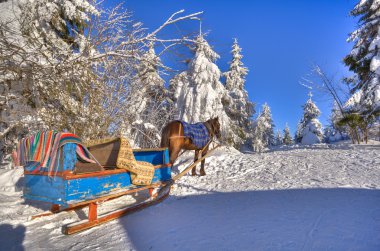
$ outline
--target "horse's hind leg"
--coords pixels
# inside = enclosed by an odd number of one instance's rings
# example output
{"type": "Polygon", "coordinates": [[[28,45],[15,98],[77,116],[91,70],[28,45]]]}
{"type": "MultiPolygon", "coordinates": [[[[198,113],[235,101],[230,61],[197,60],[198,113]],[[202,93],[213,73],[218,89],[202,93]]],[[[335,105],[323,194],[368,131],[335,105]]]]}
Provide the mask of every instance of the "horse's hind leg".
{"type": "Polygon", "coordinates": [[[200,176],[205,176],[206,174],[204,169],[205,163],[205,159],[201,161],[201,162],[200,176]]]}
{"type": "MultiPolygon", "coordinates": [[[[199,152],[198,150],[195,150],[194,162],[196,162],[198,160],[198,156],[199,152]]],[[[195,165],[192,170],[192,176],[195,176],[196,174],[196,165],[195,165]]]]}

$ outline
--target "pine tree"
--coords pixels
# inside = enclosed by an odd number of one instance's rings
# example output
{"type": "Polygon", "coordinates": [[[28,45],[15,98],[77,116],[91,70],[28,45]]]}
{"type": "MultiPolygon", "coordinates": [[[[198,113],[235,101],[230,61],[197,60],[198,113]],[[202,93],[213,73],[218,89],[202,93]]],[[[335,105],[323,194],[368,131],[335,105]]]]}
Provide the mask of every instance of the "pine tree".
{"type": "Polygon", "coordinates": [[[222,98],[225,94],[226,90],[220,81],[221,73],[218,67],[214,62],[220,57],[216,52],[215,53],[202,35],[197,37],[195,47],[195,56],[190,62],[187,70],[175,76],[170,82],[169,88],[174,102],[177,113],[175,119],[183,120],[192,123],[204,121],[218,116],[223,136],[227,141],[231,139],[230,119],[224,109],[222,102],[222,98]]]}
{"type": "Polygon", "coordinates": [[[168,121],[167,106],[165,102],[166,100],[167,92],[164,85],[164,81],[160,76],[158,70],[162,64],[154,49],[153,44],[151,44],[147,52],[143,55],[137,70],[138,72],[135,80],[131,86],[128,97],[130,106],[128,119],[129,125],[129,137],[133,143],[137,146],[145,148],[150,147],[158,147],[160,140],[160,134],[162,126],[168,121]]]}
{"type": "Polygon", "coordinates": [[[232,54],[233,58],[230,64],[229,70],[223,74],[226,78],[226,82],[225,86],[227,90],[226,94],[223,98],[223,104],[227,114],[231,119],[231,128],[234,133],[232,137],[232,142],[236,149],[240,149],[240,147],[247,139],[251,137],[250,133],[252,126],[252,120],[251,119],[254,113],[254,104],[249,101],[247,92],[245,89],[245,78],[248,72],[248,70],[243,64],[241,60],[243,56],[241,54],[241,50],[235,38],[232,48],[232,54]]]}
{"type": "Polygon", "coordinates": [[[317,118],[320,114],[320,110],[318,108],[313,102],[311,98],[312,96],[310,92],[309,97],[306,103],[303,107],[303,117],[300,121],[297,127],[296,138],[296,143],[309,144],[313,144],[322,142],[323,137],[322,126],[317,118]]]}
{"type": "Polygon", "coordinates": [[[252,147],[255,152],[261,152],[265,149],[266,145],[264,144],[263,137],[263,131],[262,124],[257,121],[256,122],[254,126],[252,142],[252,147]]]}
{"type": "Polygon", "coordinates": [[[280,130],[277,130],[275,142],[275,145],[279,146],[283,144],[283,138],[280,130]]]}
{"type": "Polygon", "coordinates": [[[380,107],[380,63],[379,65],[380,55],[380,5],[378,0],[361,0],[351,12],[351,15],[360,17],[358,29],[352,33],[348,40],[355,42],[355,44],[350,54],[345,57],[344,62],[349,68],[357,74],[359,81],[354,84],[352,91],[354,93],[360,90],[363,92],[360,98],[360,106],[352,112],[359,112],[366,116],[374,114],[379,117],[380,107]]]}
{"type": "Polygon", "coordinates": [[[274,135],[274,125],[270,108],[267,104],[266,102],[262,107],[262,116],[265,120],[266,126],[266,128],[264,132],[264,141],[267,146],[272,146],[275,144],[274,135]]]}
{"type": "Polygon", "coordinates": [[[236,89],[240,90],[244,90],[245,86],[245,78],[248,73],[248,68],[244,66],[244,65],[241,60],[243,57],[241,53],[242,49],[240,48],[238,44],[237,39],[234,39],[234,41],[231,52],[233,57],[232,61],[230,62],[230,66],[229,71],[225,72],[224,75],[226,78],[226,89],[228,90],[232,90],[236,89]]]}
{"type": "Polygon", "coordinates": [[[275,143],[274,137],[274,133],[273,129],[274,127],[273,121],[271,116],[271,112],[269,106],[265,103],[262,107],[262,111],[259,115],[255,123],[253,133],[253,147],[254,151],[260,152],[265,148],[269,146],[273,146],[275,143]]]}
{"type": "Polygon", "coordinates": [[[290,132],[290,130],[287,124],[286,125],[286,126],[284,130],[283,143],[283,144],[288,145],[292,144],[293,142],[290,132]]]}

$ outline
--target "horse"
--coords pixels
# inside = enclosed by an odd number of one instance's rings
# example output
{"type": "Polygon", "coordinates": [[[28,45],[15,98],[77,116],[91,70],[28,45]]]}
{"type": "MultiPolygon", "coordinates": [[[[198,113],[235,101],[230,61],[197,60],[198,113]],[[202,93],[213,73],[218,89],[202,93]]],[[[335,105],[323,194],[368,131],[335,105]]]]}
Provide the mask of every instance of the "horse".
{"type": "MultiPolygon", "coordinates": [[[[202,148],[199,148],[193,144],[190,138],[184,136],[184,131],[182,123],[179,121],[171,121],[163,128],[162,132],[161,143],[161,147],[165,147],[169,148],[170,163],[173,165],[179,154],[181,149],[190,150],[195,150],[195,154],[194,161],[198,160],[198,156],[202,148]]],[[[210,139],[211,141],[215,135],[219,140],[221,137],[220,125],[218,117],[207,120],[207,121],[203,123],[207,129],[209,134],[210,139]]],[[[200,176],[206,175],[204,168],[205,162],[205,158],[201,163],[200,176]]],[[[202,157],[206,155],[208,150],[209,145],[206,145],[202,152],[202,157]]],[[[192,170],[192,176],[196,176],[196,165],[192,170]]]]}

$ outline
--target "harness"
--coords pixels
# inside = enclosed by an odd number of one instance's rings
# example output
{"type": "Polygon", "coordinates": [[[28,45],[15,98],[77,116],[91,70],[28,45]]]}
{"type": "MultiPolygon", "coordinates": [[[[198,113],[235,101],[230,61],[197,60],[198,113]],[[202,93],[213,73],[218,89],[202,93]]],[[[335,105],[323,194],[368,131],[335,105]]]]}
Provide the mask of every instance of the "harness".
{"type": "MultiPolygon", "coordinates": [[[[209,138],[210,138],[206,144],[199,150],[198,159],[201,158],[203,153],[208,147],[211,143],[212,142],[216,143],[214,140],[215,132],[214,134],[214,129],[215,129],[213,125],[206,122],[205,122],[202,124],[206,127],[209,134],[209,138]]],[[[179,138],[190,138],[186,136],[179,136],[179,135],[181,132],[183,126],[181,122],[179,120],[180,124],[179,127],[178,134],[177,136],[173,136],[169,137],[169,140],[179,138]]],[[[178,157],[185,153],[185,152],[189,150],[183,149],[181,153],[178,156],[178,157]]]]}

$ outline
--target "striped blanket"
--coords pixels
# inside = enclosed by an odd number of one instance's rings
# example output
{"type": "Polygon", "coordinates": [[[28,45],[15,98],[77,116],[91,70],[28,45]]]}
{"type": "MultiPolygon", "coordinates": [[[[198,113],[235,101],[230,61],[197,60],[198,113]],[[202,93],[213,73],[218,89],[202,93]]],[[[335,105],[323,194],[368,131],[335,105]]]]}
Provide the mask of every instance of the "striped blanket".
{"type": "Polygon", "coordinates": [[[26,166],[28,171],[35,173],[42,172],[48,168],[49,176],[58,172],[59,168],[59,162],[63,144],[64,145],[70,143],[76,144],[76,151],[78,159],[83,162],[96,163],[90,156],[91,156],[88,150],[83,146],[79,137],[71,133],[59,133],[55,131],[40,131],[40,132],[22,139],[17,146],[17,149],[15,161],[15,166],[26,166]]]}
{"type": "Polygon", "coordinates": [[[195,146],[199,148],[203,148],[208,142],[210,139],[209,133],[206,127],[203,123],[190,124],[186,122],[182,121],[180,121],[182,124],[184,128],[184,136],[190,138],[192,142],[195,146]]]}

